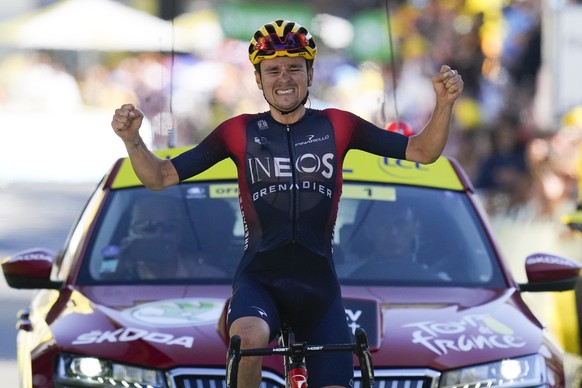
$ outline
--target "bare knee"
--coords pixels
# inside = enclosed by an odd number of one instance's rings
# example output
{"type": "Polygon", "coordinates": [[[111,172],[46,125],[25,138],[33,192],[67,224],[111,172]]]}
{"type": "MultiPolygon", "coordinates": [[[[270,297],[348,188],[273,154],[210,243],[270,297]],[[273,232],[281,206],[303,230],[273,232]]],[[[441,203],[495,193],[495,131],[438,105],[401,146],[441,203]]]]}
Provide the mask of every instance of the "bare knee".
{"type": "MultiPolygon", "coordinates": [[[[231,337],[237,334],[241,339],[241,348],[243,349],[264,347],[267,346],[269,338],[269,328],[266,322],[260,318],[252,317],[244,317],[238,319],[231,325],[229,333],[231,337]]],[[[261,381],[261,375],[262,357],[243,357],[240,361],[238,375],[239,385],[242,387],[256,387],[260,385],[261,381]]]]}
{"type": "Polygon", "coordinates": [[[255,317],[243,317],[234,321],[231,326],[229,332],[230,336],[238,335],[241,339],[241,348],[254,348],[267,346],[270,334],[268,324],[262,319],[255,317]]]}

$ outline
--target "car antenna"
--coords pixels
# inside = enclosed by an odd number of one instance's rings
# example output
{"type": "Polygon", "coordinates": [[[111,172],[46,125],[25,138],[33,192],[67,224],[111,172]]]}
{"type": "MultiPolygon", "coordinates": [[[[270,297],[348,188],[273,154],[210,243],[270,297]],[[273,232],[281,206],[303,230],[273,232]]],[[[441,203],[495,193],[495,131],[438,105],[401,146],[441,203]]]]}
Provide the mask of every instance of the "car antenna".
{"type": "Polygon", "coordinates": [[[176,144],[176,128],[174,116],[173,111],[173,92],[174,72],[175,50],[175,26],[174,22],[175,18],[175,11],[176,9],[175,4],[176,0],[172,0],[170,3],[171,9],[171,49],[170,56],[169,93],[169,110],[171,125],[168,131],[168,148],[175,148],[176,144]]]}
{"type": "Polygon", "coordinates": [[[382,96],[381,109],[381,117],[386,129],[393,130],[406,134],[407,130],[410,130],[410,125],[400,121],[400,116],[398,108],[397,95],[397,73],[394,46],[394,41],[392,32],[391,15],[389,3],[389,0],[385,0],[385,11],[387,22],[387,28],[389,44],[390,61],[392,80],[392,89],[395,117],[395,121],[391,123],[387,123],[385,108],[386,102],[386,94],[383,90],[382,96]]]}

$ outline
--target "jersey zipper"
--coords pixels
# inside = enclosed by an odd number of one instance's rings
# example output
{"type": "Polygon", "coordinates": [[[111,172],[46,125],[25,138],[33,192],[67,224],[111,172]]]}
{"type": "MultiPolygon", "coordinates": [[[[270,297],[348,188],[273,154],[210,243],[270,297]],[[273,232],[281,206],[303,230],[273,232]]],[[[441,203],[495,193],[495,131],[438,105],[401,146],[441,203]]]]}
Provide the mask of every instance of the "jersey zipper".
{"type": "Polygon", "coordinates": [[[291,240],[292,244],[296,242],[296,231],[298,219],[299,204],[298,203],[299,199],[298,190],[299,184],[297,174],[295,167],[295,158],[294,149],[292,143],[292,136],[290,130],[290,125],[286,123],[286,129],[291,171],[292,181],[292,190],[290,190],[291,195],[290,206],[290,220],[292,229],[291,240]]]}

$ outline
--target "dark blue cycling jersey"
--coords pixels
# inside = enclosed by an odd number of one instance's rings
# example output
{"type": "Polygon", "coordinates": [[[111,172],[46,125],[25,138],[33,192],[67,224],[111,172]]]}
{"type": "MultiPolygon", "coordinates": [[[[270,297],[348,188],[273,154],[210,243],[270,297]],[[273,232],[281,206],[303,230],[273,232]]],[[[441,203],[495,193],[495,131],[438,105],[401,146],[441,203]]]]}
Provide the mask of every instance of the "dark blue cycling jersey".
{"type": "MultiPolygon", "coordinates": [[[[266,321],[270,328],[271,338],[275,335],[284,315],[290,322],[297,340],[317,344],[349,342],[350,337],[338,283],[332,259],[332,240],[341,191],[343,159],[349,149],[359,149],[383,156],[404,159],[408,138],[399,134],[383,130],[351,113],[335,109],[319,110],[307,109],[303,118],[294,124],[284,125],[274,120],[270,113],[240,115],[224,122],[196,147],[185,152],[172,160],[181,180],[198,174],[225,158],[231,158],[237,167],[240,203],[245,230],[245,250],[233,282],[233,295],[229,307],[228,326],[241,317],[256,316],[266,321]]],[[[314,354],[308,360],[310,386],[351,385],[353,366],[352,354],[337,353],[332,355],[314,354]]]]}
{"type": "MultiPolygon", "coordinates": [[[[197,146],[172,160],[181,180],[198,174],[225,158],[231,158],[237,166],[238,173],[240,201],[245,229],[245,252],[235,278],[248,266],[257,252],[267,251],[283,245],[296,243],[305,247],[316,254],[326,257],[332,269],[332,239],[341,191],[343,159],[349,149],[359,149],[383,156],[404,159],[408,138],[402,135],[384,130],[351,113],[336,109],[316,110],[307,108],[304,117],[294,124],[286,125],[275,121],[269,112],[239,115],[222,123],[197,146]]],[[[283,263],[272,263],[277,267],[283,263]]]]}

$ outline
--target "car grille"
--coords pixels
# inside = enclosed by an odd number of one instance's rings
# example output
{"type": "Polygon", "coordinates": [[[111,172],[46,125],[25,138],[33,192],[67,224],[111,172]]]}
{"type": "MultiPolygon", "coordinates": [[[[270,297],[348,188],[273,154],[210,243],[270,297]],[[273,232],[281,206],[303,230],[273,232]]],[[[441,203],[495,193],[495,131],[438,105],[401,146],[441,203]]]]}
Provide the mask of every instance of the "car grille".
{"type": "MultiPolygon", "coordinates": [[[[226,387],[225,377],[225,373],[224,369],[198,368],[181,368],[170,371],[170,377],[173,384],[171,388],[222,388],[226,387]]],[[[277,374],[267,371],[263,371],[263,382],[260,386],[260,388],[285,388],[284,379],[277,374]]]]}
{"type": "MultiPolygon", "coordinates": [[[[375,370],[375,381],[374,388],[434,388],[438,387],[438,381],[440,373],[427,369],[402,369],[396,370],[392,369],[386,370],[375,370]]],[[[226,387],[224,376],[224,370],[219,369],[189,368],[183,368],[174,370],[170,373],[173,384],[172,388],[221,388],[226,387]]],[[[277,374],[270,372],[263,372],[263,382],[259,388],[285,388],[284,380],[277,374]]],[[[360,372],[356,370],[355,375],[354,388],[361,388],[360,372]]]]}
{"type": "MultiPolygon", "coordinates": [[[[375,381],[374,388],[437,388],[440,375],[440,373],[429,369],[376,369],[374,373],[375,377],[375,381]]],[[[361,388],[360,372],[355,370],[355,375],[354,388],[361,388]]]]}

